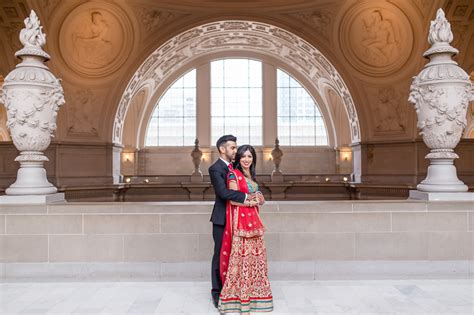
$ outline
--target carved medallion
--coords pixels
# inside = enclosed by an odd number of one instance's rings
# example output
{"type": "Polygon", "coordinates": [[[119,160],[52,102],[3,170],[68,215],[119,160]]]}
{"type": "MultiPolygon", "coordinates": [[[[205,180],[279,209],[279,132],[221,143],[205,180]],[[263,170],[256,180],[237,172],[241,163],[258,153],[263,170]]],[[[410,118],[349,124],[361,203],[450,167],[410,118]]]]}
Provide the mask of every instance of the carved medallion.
{"type": "Polygon", "coordinates": [[[368,3],[358,4],[349,9],[342,20],[339,35],[339,44],[344,55],[353,67],[362,73],[371,76],[386,76],[398,70],[404,65],[411,53],[413,45],[413,33],[411,24],[406,15],[399,9],[388,2],[378,3],[368,3]]]}
{"type": "Polygon", "coordinates": [[[66,18],[60,32],[60,50],[65,63],[78,73],[84,76],[93,77],[100,77],[108,75],[118,69],[126,60],[130,52],[132,37],[131,24],[124,12],[118,7],[114,5],[105,3],[90,2],[80,6],[73,10],[66,18]]]}

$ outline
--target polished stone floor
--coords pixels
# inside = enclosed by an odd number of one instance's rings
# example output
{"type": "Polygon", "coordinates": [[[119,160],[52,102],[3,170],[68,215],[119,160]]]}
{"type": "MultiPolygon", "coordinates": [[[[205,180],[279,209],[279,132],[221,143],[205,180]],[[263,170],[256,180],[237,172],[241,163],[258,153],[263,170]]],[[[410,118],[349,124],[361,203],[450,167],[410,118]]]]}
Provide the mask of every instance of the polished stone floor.
{"type": "MultiPolygon", "coordinates": [[[[271,314],[474,314],[474,280],[384,280],[272,281],[275,311],[271,314]]],[[[0,283],[0,314],[218,314],[211,303],[209,291],[210,283],[206,282],[41,282],[32,283],[17,282],[13,283],[0,283]]]]}

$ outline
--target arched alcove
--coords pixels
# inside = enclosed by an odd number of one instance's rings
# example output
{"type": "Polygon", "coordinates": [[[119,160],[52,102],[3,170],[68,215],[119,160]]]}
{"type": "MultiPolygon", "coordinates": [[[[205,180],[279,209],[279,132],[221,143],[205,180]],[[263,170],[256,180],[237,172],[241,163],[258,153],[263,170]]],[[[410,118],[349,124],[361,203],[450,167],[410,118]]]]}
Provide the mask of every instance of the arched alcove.
{"type": "MultiPolygon", "coordinates": [[[[206,24],[189,30],[176,36],[162,45],[148,57],[134,74],[122,96],[115,117],[112,139],[114,143],[123,144],[123,131],[126,114],[131,104],[132,98],[145,82],[150,82],[153,95],[165,85],[169,86],[170,78],[177,75],[176,71],[184,72],[183,68],[200,57],[221,52],[253,52],[271,57],[286,65],[287,69],[292,69],[309,83],[306,88],[316,90],[312,95],[321,95],[319,82],[325,80],[331,83],[341,97],[345,109],[350,123],[351,135],[351,143],[360,141],[360,126],[353,100],[346,85],[333,65],[313,46],[296,35],[275,26],[259,22],[241,21],[221,21],[206,24]]],[[[157,102],[152,96],[149,101],[157,102]]]]}
{"type": "MultiPolygon", "coordinates": [[[[140,150],[144,148],[145,135],[148,119],[160,98],[173,82],[186,72],[194,68],[206,67],[210,60],[233,57],[252,58],[262,61],[269,68],[282,69],[296,79],[308,92],[319,106],[327,128],[329,147],[336,148],[343,144],[356,143],[360,141],[360,127],[356,109],[349,90],[334,66],[314,47],[294,34],[275,26],[259,22],[241,21],[221,21],[206,24],[189,30],[174,37],[154,51],[141,65],[130,80],[121,98],[115,117],[113,136],[113,143],[140,150]],[[326,86],[330,86],[333,92],[325,91],[326,86]],[[338,124],[347,124],[342,128],[338,128],[338,124]],[[340,129],[343,134],[337,135],[340,129]]],[[[267,138],[263,147],[272,147],[277,131],[273,131],[274,138],[267,138]]],[[[211,144],[206,138],[200,143],[208,148],[211,144]]]]}

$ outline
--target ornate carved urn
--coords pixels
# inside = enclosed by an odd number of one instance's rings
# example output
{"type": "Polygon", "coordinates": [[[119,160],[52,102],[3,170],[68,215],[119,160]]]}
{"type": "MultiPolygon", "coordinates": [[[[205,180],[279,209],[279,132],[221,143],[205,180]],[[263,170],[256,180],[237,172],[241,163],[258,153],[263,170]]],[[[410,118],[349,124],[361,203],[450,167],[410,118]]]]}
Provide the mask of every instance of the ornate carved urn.
{"type": "Polygon", "coordinates": [[[47,181],[46,172],[42,164],[49,159],[42,153],[49,146],[55,130],[57,113],[59,109],[65,102],[62,88],[60,82],[50,71],[44,63],[51,57],[42,48],[46,41],[46,37],[42,30],[38,17],[32,10],[30,16],[25,19],[25,28],[20,31],[20,41],[25,46],[14,55],[23,61],[6,76],[2,90],[2,97],[7,113],[7,127],[10,131],[13,142],[21,154],[14,160],[20,163],[16,181],[6,191],[6,195],[43,195],[57,193],[57,188],[47,181]]]}
{"type": "Polygon", "coordinates": [[[466,126],[466,113],[471,94],[471,83],[467,74],[451,57],[459,52],[449,44],[454,40],[449,23],[446,19],[442,9],[438,9],[436,19],[431,24],[428,40],[431,46],[423,55],[431,60],[414,79],[410,91],[409,102],[414,104],[418,118],[418,127],[425,143],[431,152],[425,157],[430,160],[426,178],[417,187],[418,191],[431,192],[464,192],[468,190],[467,186],[458,179],[453,160],[459,157],[453,150],[460,140],[463,131],[466,126]]]}

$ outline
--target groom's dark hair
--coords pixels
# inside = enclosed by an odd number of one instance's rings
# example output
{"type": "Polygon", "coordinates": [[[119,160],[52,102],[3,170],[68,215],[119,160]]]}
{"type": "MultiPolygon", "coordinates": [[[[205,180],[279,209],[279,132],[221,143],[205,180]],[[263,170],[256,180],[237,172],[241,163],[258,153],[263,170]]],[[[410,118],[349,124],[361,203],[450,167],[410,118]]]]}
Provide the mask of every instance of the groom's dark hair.
{"type": "Polygon", "coordinates": [[[225,144],[226,142],[231,141],[236,142],[237,140],[237,138],[235,136],[231,135],[223,135],[225,136],[221,136],[218,140],[217,139],[216,146],[217,147],[219,154],[220,152],[219,148],[225,144]]]}

